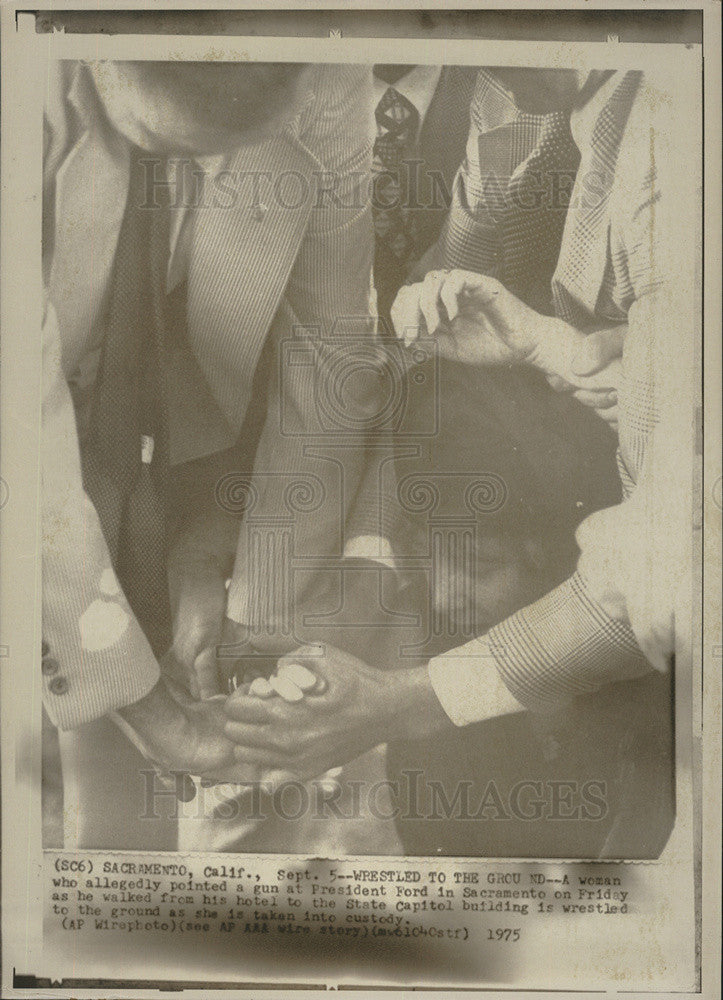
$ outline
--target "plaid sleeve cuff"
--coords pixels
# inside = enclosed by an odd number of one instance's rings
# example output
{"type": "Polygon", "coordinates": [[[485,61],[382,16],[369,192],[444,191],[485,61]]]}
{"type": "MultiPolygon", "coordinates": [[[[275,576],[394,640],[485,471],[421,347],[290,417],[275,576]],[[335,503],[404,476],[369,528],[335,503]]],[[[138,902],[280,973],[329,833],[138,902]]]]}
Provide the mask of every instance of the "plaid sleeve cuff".
{"type": "Polygon", "coordinates": [[[585,580],[578,572],[537,602],[511,616],[490,630],[487,638],[500,675],[515,698],[528,708],[544,711],[559,707],[560,703],[578,696],[595,692],[604,685],[640,676],[650,669],[628,625],[609,616],[590,595],[585,580]]]}

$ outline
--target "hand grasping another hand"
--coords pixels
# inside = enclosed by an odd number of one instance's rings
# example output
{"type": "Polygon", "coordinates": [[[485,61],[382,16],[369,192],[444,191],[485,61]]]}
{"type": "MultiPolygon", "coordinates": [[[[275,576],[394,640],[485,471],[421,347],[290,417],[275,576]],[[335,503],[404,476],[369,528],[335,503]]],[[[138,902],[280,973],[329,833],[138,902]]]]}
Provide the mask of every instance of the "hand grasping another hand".
{"type": "Polygon", "coordinates": [[[303,647],[279,661],[279,675],[291,663],[302,666],[319,680],[302,698],[292,702],[280,698],[251,696],[250,689],[239,688],[226,701],[226,734],[236,745],[235,756],[240,763],[259,767],[281,781],[292,776],[307,780],[348,762],[374,747],[391,739],[417,739],[453,727],[434,693],[426,668],[383,671],[371,668],[352,655],[328,645],[323,651],[316,647],[303,647]]]}
{"type": "Polygon", "coordinates": [[[586,335],[559,318],[542,315],[529,307],[492,277],[462,270],[429,272],[423,281],[400,289],[391,311],[396,334],[408,347],[422,334],[435,337],[441,358],[477,367],[523,364],[532,366],[543,372],[554,390],[571,392],[582,404],[592,408],[609,423],[615,423],[623,327],[586,335]]]}

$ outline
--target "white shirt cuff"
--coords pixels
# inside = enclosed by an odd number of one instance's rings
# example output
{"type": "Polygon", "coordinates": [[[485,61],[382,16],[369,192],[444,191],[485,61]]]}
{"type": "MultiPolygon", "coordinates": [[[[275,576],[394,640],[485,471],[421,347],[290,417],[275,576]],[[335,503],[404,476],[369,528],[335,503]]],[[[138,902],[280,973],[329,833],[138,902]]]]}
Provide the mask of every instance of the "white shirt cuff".
{"type": "Polygon", "coordinates": [[[382,536],[370,535],[361,535],[348,540],[344,549],[344,558],[362,558],[377,562],[393,569],[396,568],[393,550],[388,539],[382,536]]]}
{"type": "Polygon", "coordinates": [[[428,662],[428,672],[434,691],[444,710],[454,724],[460,727],[504,715],[522,711],[526,708],[512,695],[499,674],[495,659],[484,638],[480,638],[432,659],[428,662]]]}

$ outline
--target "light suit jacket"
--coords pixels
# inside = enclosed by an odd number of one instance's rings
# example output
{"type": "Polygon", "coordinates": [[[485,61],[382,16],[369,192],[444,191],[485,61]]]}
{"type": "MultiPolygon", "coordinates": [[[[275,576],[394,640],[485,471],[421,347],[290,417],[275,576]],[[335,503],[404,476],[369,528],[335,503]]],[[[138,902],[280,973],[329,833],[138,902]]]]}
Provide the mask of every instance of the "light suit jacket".
{"type": "MultiPolygon", "coordinates": [[[[291,631],[285,600],[322,558],[340,558],[351,535],[374,536],[377,523],[375,498],[367,492],[365,436],[379,411],[378,380],[369,375],[370,339],[374,337],[370,302],[372,239],[368,199],[372,94],[370,69],[352,66],[313,66],[305,69],[306,98],[293,122],[267,141],[240,149],[228,162],[222,183],[196,212],[188,265],[188,341],[174,350],[168,373],[172,464],[207,455],[233,445],[251,406],[253,377],[264,342],[272,338],[273,361],[266,414],[250,485],[242,485],[245,469],[234,470],[218,485],[217,500],[227,510],[246,511],[226,613],[242,623],[263,615],[291,631]],[[302,568],[288,584],[291,561],[302,568]],[[337,378],[342,395],[328,392],[337,378]]],[[[109,125],[86,67],[65,63],[49,88],[45,144],[44,262],[48,294],[44,350],[44,485],[43,672],[47,711],[59,728],[72,728],[140,698],[158,679],[158,666],[115,578],[96,514],[81,485],[80,468],[88,394],[103,338],[103,320],[129,181],[129,142],[109,125]]]]}

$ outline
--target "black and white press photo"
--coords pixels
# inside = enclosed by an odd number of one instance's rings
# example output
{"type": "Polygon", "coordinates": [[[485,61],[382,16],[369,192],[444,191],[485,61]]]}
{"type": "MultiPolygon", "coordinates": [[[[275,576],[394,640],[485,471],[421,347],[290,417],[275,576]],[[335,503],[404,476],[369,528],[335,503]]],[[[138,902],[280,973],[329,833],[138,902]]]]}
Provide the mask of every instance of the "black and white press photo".
{"type": "MultiPolygon", "coordinates": [[[[48,285],[44,350],[44,691],[48,726],[47,807],[66,846],[183,849],[310,851],[331,842],[354,853],[616,858],[658,856],[674,820],[670,635],[662,626],[674,605],[640,607],[647,560],[674,556],[654,551],[655,491],[638,487],[659,419],[684,418],[658,398],[675,349],[669,328],[670,234],[664,231],[667,95],[641,71],[416,65],[231,64],[60,62],[48,93],[44,216],[48,285]],[[194,807],[178,812],[157,769],[194,807]],[[344,784],[362,782],[352,801],[344,784]]],[[[670,549],[684,541],[668,511],[670,549]]]]}
{"type": "MultiPolygon", "coordinates": [[[[336,936],[331,955],[363,971],[381,937],[395,934],[371,981],[517,985],[515,950],[535,920],[526,970],[553,924],[564,937],[577,915],[601,948],[609,929],[626,955],[640,926],[661,926],[659,942],[675,940],[671,891],[692,934],[700,781],[701,511],[702,304],[702,10],[482,11],[194,11],[123,13],[107,25],[88,5],[84,12],[34,15],[22,51],[44,53],[27,125],[36,193],[28,201],[28,317],[24,337],[35,344],[28,394],[36,406],[37,484],[25,516],[36,518],[34,663],[26,665],[34,715],[13,765],[35,793],[33,843],[53,873],[43,919],[54,946],[97,933],[102,958],[115,970],[114,934],[140,945],[144,927],[164,951],[174,929],[208,934],[224,983],[265,983],[268,937],[287,929],[290,983],[302,984],[326,948],[291,946],[291,929],[336,936]],[[479,969],[462,944],[485,929],[479,969]],[[249,941],[249,965],[234,971],[232,955],[249,941]],[[308,911],[294,915],[294,894],[308,893],[308,911]]],[[[668,966],[652,972],[644,945],[615,989],[693,969],[680,937],[668,966]]],[[[536,988],[613,985],[603,956],[588,981],[538,969],[536,988]]],[[[134,976],[109,971],[108,985],[158,978],[143,957],[134,976]]]]}

